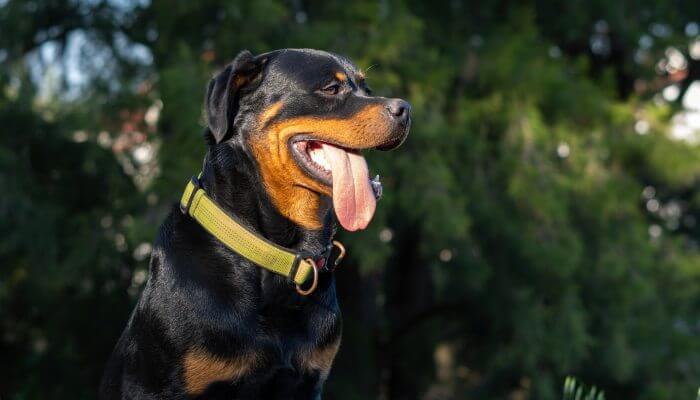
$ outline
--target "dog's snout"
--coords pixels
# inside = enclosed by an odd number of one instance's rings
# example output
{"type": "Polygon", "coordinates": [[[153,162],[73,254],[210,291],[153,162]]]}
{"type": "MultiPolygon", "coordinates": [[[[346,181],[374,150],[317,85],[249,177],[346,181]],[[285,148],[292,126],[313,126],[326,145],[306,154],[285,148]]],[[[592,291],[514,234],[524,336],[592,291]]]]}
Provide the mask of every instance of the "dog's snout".
{"type": "Polygon", "coordinates": [[[385,104],[385,107],[394,123],[392,125],[384,142],[375,148],[382,151],[386,151],[394,149],[403,143],[407,136],[411,121],[410,116],[410,104],[402,99],[388,99],[385,104]]]}
{"type": "Polygon", "coordinates": [[[386,105],[386,109],[390,112],[391,116],[399,120],[407,120],[410,115],[410,104],[404,100],[400,99],[390,99],[386,105]]]}

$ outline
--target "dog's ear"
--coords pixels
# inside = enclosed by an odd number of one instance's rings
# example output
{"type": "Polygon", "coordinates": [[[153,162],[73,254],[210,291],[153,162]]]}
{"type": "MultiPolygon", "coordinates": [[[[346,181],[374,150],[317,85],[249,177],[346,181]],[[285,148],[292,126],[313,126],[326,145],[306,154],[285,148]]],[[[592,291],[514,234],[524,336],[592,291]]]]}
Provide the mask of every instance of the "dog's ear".
{"type": "Polygon", "coordinates": [[[268,57],[255,57],[247,49],[238,54],[232,62],[221,72],[212,79],[209,84],[205,101],[206,114],[208,126],[216,143],[220,143],[230,135],[235,117],[238,111],[239,101],[241,89],[247,85],[259,75],[268,57]]]}

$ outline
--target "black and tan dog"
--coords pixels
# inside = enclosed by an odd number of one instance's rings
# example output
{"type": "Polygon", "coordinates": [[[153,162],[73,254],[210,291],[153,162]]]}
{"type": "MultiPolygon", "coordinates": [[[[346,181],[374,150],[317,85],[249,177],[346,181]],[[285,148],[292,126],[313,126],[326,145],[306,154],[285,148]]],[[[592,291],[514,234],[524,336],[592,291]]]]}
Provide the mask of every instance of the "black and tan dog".
{"type": "Polygon", "coordinates": [[[335,218],[346,229],[352,231],[365,228],[374,214],[376,189],[360,151],[367,149],[390,150],[405,140],[410,126],[409,105],[405,101],[372,96],[361,72],[346,58],[322,51],[286,49],[255,56],[245,50],[210,83],[205,103],[208,126],[205,134],[209,147],[197,187],[244,227],[280,247],[315,259],[318,270],[316,291],[303,297],[290,279],[255,264],[210,233],[181,206],[174,209],[160,228],[150,263],[150,278],[109,362],[100,389],[101,399],[318,399],[340,342],[341,324],[333,273],[327,269],[328,246],[335,232],[335,218]]]}

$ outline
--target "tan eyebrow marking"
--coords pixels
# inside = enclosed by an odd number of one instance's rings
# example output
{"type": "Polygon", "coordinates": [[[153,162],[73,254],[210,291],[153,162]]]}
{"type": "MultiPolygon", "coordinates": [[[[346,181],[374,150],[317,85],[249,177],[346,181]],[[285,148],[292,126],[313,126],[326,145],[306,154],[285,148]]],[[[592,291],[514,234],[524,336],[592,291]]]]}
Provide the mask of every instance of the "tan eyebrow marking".
{"type": "Polygon", "coordinates": [[[347,80],[347,76],[345,73],[341,72],[336,72],[335,76],[339,81],[344,82],[347,80]]]}

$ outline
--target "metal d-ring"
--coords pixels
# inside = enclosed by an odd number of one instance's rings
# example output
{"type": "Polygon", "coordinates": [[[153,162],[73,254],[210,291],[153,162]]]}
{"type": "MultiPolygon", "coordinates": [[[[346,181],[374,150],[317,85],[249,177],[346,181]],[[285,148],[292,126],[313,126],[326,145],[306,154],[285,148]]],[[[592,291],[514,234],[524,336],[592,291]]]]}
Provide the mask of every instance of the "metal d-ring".
{"type": "Polygon", "coordinates": [[[333,246],[337,247],[340,253],[339,254],[336,258],[333,265],[333,270],[341,263],[344,258],[346,254],[346,250],[343,244],[336,240],[333,240],[332,243],[333,246]]]}
{"type": "Polygon", "coordinates": [[[301,289],[300,285],[296,283],[296,289],[297,293],[303,296],[307,296],[314,292],[317,287],[318,279],[318,269],[315,261],[311,258],[307,258],[303,260],[311,264],[313,271],[313,280],[312,284],[310,288],[306,290],[301,289]]]}

